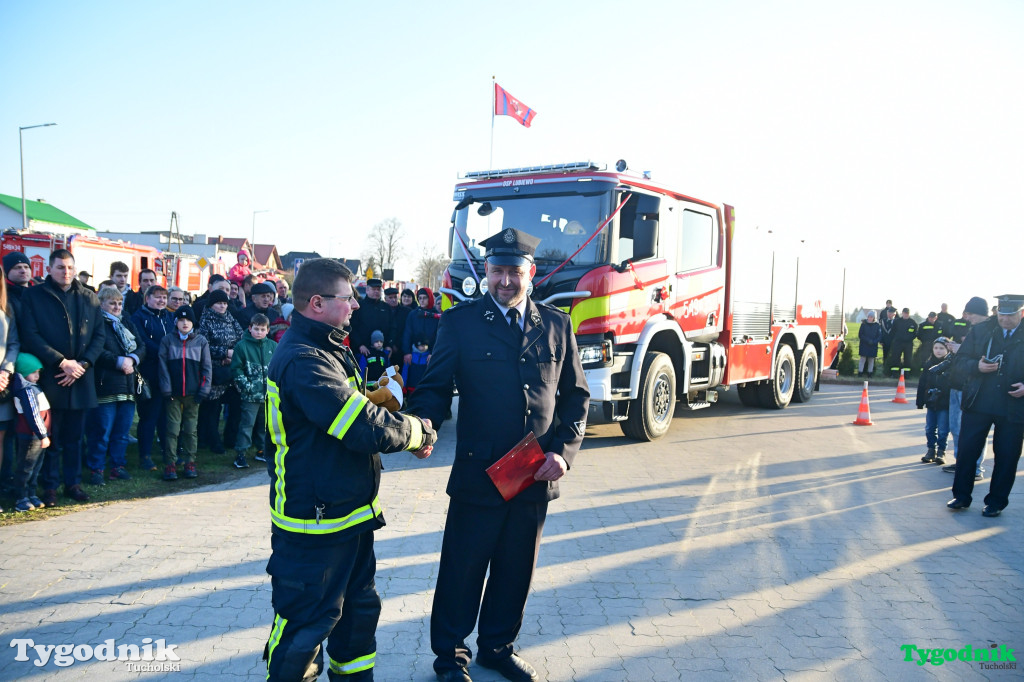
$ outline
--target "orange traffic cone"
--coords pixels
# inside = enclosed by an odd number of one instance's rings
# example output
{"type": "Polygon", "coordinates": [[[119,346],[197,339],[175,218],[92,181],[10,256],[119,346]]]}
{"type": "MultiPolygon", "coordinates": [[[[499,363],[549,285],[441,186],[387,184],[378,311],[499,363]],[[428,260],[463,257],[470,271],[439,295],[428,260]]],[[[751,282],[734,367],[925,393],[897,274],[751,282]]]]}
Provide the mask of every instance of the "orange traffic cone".
{"type": "Polygon", "coordinates": [[[870,416],[870,412],[868,396],[868,382],[865,380],[857,419],[852,423],[855,425],[873,425],[870,416]]]}
{"type": "Polygon", "coordinates": [[[906,395],[906,389],[903,369],[901,369],[896,395],[892,402],[900,404],[907,404],[908,402],[906,395]]]}

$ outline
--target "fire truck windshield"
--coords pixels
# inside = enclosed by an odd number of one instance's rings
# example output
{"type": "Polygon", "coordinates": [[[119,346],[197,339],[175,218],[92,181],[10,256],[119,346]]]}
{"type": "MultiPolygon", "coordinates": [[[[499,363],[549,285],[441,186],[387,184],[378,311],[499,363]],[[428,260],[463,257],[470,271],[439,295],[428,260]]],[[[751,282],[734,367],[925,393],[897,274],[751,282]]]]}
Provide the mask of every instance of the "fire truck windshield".
{"type": "MultiPolygon", "coordinates": [[[[538,263],[561,263],[571,256],[590,238],[609,214],[609,193],[587,195],[531,195],[477,200],[457,210],[455,218],[456,232],[453,236],[452,253],[456,258],[462,255],[461,235],[473,258],[483,258],[484,250],[480,242],[508,227],[528,233],[540,239],[535,256],[538,263]]],[[[607,261],[607,228],[572,259],[572,264],[593,264],[607,261]]]]}

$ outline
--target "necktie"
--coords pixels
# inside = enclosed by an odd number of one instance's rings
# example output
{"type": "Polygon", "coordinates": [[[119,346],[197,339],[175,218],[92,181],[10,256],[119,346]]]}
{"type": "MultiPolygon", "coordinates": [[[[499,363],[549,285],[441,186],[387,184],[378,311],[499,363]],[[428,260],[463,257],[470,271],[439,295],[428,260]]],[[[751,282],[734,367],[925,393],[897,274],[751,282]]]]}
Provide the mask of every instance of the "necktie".
{"type": "Polygon", "coordinates": [[[519,311],[514,308],[510,308],[506,315],[513,333],[517,339],[522,336],[522,331],[519,325],[519,311]]]}

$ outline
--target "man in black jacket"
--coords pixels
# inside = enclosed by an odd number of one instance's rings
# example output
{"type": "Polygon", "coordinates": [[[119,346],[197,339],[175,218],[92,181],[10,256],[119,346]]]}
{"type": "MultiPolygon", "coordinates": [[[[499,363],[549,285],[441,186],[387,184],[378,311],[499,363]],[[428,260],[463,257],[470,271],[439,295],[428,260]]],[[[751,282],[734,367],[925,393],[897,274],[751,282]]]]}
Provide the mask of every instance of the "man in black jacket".
{"type": "Polygon", "coordinates": [[[549,501],[559,497],[558,481],[570,467],[584,436],[589,396],[569,316],[552,306],[536,304],[525,295],[536,269],[532,258],[539,239],[510,228],[481,243],[487,248],[485,267],[489,292],[475,301],[462,303],[443,314],[428,369],[410,398],[409,411],[439,424],[449,415],[454,381],[460,393],[456,453],[447,488],[450,500],[431,618],[431,647],[436,656],[434,668],[440,681],[467,682],[472,651],[465,641],[479,618],[477,662],[512,680],[536,680],[536,671],[515,652],[549,501]],[[485,471],[532,431],[545,455],[530,487],[506,502],[485,471]]]}
{"type": "Polygon", "coordinates": [[[965,381],[962,399],[963,410],[952,498],[947,504],[950,509],[959,510],[968,508],[972,501],[976,464],[984,449],[989,431],[994,427],[993,440],[994,461],[989,493],[984,500],[983,516],[996,518],[1007,505],[1024,443],[1024,327],[1021,323],[1024,306],[1024,295],[999,295],[997,317],[973,326],[956,355],[954,371],[965,381]]]}
{"type": "Polygon", "coordinates": [[[366,297],[359,302],[359,307],[353,314],[351,318],[351,346],[355,352],[367,357],[372,347],[371,336],[374,331],[379,330],[385,335],[385,342],[389,347],[393,344],[391,338],[393,313],[392,308],[382,300],[382,279],[372,278],[366,281],[366,297]]]}
{"type": "Polygon", "coordinates": [[[96,295],[83,287],[75,277],[75,263],[73,255],[67,249],[53,251],[49,259],[48,276],[42,284],[27,290],[22,300],[22,313],[19,327],[23,348],[40,359],[44,366],[39,383],[51,406],[51,447],[47,450],[40,479],[44,492],[42,499],[48,506],[56,503],[56,489],[63,473],[64,495],[78,501],[86,501],[90,498],[81,486],[81,445],[86,411],[97,405],[93,366],[104,347],[105,333],[96,295]]]}
{"type": "Polygon", "coordinates": [[[372,532],[385,525],[378,495],[381,467],[380,454],[409,450],[421,458],[429,456],[436,435],[427,419],[389,412],[366,398],[355,359],[344,341],[347,335],[343,330],[358,303],[353,298],[351,271],[337,260],[324,258],[304,262],[293,284],[295,307],[291,326],[274,353],[268,371],[268,426],[275,449],[267,464],[271,479],[272,554],[266,569],[271,576],[274,622],[265,652],[269,680],[316,680],[325,665],[321,645],[326,638],[330,680],[372,680],[376,649],[375,632],[382,604],[374,586],[375,561],[372,532]]]}

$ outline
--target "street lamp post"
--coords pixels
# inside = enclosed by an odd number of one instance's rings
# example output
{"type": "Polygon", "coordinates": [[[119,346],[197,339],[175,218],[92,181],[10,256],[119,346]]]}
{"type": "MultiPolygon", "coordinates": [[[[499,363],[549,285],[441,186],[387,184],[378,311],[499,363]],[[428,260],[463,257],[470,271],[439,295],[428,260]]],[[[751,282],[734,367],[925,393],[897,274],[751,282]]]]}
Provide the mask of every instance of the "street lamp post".
{"type": "Polygon", "coordinates": [[[23,222],[23,230],[27,230],[28,226],[26,206],[24,175],[23,152],[22,131],[29,129],[41,127],[55,126],[57,123],[48,123],[29,126],[19,127],[19,151],[20,159],[21,181],[22,214],[23,222]]]}
{"type": "Polygon", "coordinates": [[[251,247],[254,253],[250,254],[252,263],[255,264],[255,226],[256,214],[260,213],[264,213],[271,212],[268,210],[254,210],[253,213],[252,227],[251,242],[251,247]]]}

